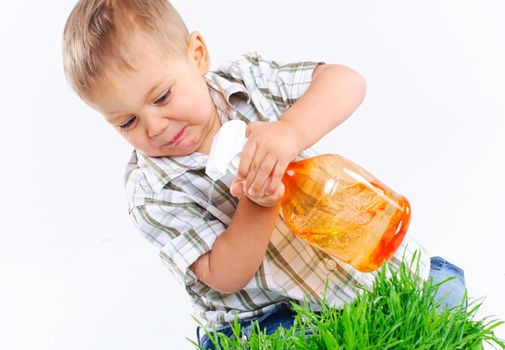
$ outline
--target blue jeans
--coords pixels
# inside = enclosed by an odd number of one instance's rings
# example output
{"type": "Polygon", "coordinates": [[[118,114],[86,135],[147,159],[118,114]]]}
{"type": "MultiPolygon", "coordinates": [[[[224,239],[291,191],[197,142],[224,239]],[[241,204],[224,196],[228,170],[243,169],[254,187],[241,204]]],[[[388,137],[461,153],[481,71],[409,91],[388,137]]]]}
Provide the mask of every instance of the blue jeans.
{"type": "MultiPolygon", "coordinates": [[[[429,277],[432,279],[433,283],[438,283],[450,277],[454,277],[454,278],[440,285],[434,298],[440,303],[439,310],[447,308],[452,308],[460,305],[465,295],[466,287],[464,273],[462,269],[452,264],[441,257],[436,256],[431,258],[431,264],[429,277]]],[[[465,300],[465,305],[467,305],[467,300],[465,300]]]]}
{"type": "MultiPolygon", "coordinates": [[[[252,319],[240,323],[243,336],[248,337],[252,333],[253,327],[253,323],[257,322],[261,330],[265,330],[267,335],[274,333],[281,326],[286,329],[291,328],[296,314],[287,303],[280,303],[277,307],[262,315],[252,319]]],[[[199,344],[205,349],[210,349],[214,350],[215,348],[213,344],[205,333],[200,337],[200,331],[201,327],[197,327],[197,336],[199,344]]],[[[232,336],[232,330],[230,326],[223,326],[225,327],[215,329],[217,332],[225,334],[228,337],[232,336]]]]}
{"type": "MultiPolygon", "coordinates": [[[[464,271],[441,257],[436,256],[431,258],[431,264],[429,276],[435,284],[451,277],[455,278],[442,284],[435,295],[435,299],[439,302],[439,311],[448,308],[452,308],[458,305],[462,302],[466,288],[464,275],[464,271]]],[[[260,329],[265,330],[267,335],[274,333],[281,326],[286,329],[291,328],[293,324],[296,313],[291,309],[289,305],[283,303],[272,310],[251,320],[240,322],[244,337],[247,337],[251,334],[254,321],[258,322],[260,329]]],[[[197,339],[199,344],[205,349],[216,349],[205,333],[200,338],[200,326],[197,329],[197,339]]],[[[215,330],[229,337],[232,336],[232,331],[230,326],[225,326],[215,330]]]]}

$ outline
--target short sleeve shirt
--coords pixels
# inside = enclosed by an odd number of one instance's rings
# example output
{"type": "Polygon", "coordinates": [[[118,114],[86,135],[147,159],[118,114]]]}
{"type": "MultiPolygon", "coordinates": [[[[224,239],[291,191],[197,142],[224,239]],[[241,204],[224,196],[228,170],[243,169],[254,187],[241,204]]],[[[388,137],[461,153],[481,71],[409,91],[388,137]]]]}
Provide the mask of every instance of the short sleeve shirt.
{"type": "MultiPolygon", "coordinates": [[[[308,302],[313,309],[317,309],[324,297],[329,304],[337,308],[353,301],[363,288],[371,286],[375,275],[358,271],[349,265],[313,247],[293,234],[279,214],[264,259],[254,276],[242,290],[234,293],[222,293],[202,283],[189,267],[199,257],[211,250],[215,241],[224,231],[230,222],[239,201],[229,193],[230,180],[223,179],[214,182],[204,173],[208,156],[198,152],[185,156],[151,158],[135,150],[126,169],[125,180],[130,213],[140,233],[158,249],[161,259],[189,295],[197,318],[207,327],[221,326],[235,319],[245,320],[268,311],[278,304],[291,301],[308,302]]],[[[286,110],[302,96],[312,82],[312,73],[319,63],[313,62],[303,62],[284,64],[264,59],[256,53],[249,53],[210,72],[205,76],[209,92],[218,112],[221,123],[238,118],[248,123],[256,121],[274,122],[278,120],[286,110]]],[[[409,261],[416,255],[420,256],[418,276],[424,280],[428,277],[430,264],[428,255],[418,243],[407,235],[402,244],[391,260],[392,264],[398,266],[402,257],[409,261]]],[[[307,149],[298,156],[297,161],[318,154],[312,149],[307,149]]]]}

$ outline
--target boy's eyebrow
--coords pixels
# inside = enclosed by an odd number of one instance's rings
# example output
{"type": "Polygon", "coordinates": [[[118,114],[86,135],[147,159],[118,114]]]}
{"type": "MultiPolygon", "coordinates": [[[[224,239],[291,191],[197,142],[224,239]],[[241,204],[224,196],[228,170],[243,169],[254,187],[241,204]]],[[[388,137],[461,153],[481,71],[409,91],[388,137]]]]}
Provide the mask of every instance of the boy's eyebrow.
{"type": "MultiPolygon", "coordinates": [[[[110,112],[112,113],[107,113],[111,116],[110,121],[112,123],[116,122],[117,120],[122,118],[125,115],[129,113],[119,112],[110,112]]],[[[154,91],[162,84],[163,80],[160,80],[144,95],[143,102],[145,102],[153,92],[154,91]]]]}
{"type": "Polygon", "coordinates": [[[153,92],[155,90],[160,86],[163,80],[158,81],[144,96],[144,101],[143,99],[144,103],[153,92]]]}
{"type": "Polygon", "coordinates": [[[109,123],[114,124],[121,119],[124,115],[125,114],[121,113],[115,112],[117,113],[108,113],[104,114],[105,118],[109,123]]]}

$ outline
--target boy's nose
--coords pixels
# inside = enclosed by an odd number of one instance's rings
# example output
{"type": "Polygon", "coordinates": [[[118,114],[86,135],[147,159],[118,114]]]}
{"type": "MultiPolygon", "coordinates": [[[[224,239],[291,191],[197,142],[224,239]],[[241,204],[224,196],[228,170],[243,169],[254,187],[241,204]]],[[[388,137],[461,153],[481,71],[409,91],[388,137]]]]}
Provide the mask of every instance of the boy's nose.
{"type": "Polygon", "coordinates": [[[146,116],[145,118],[146,128],[148,136],[152,138],[157,136],[163,133],[163,132],[166,128],[168,124],[168,119],[157,116],[151,115],[153,116],[146,116]]]}

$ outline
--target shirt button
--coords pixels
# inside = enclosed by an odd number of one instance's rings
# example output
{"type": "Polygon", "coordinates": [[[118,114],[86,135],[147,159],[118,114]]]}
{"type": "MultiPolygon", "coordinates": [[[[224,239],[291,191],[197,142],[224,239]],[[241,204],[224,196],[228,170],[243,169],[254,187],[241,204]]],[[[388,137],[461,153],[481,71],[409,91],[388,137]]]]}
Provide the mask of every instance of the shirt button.
{"type": "Polygon", "coordinates": [[[326,266],[327,270],[333,271],[334,269],[335,271],[336,265],[337,265],[335,261],[331,259],[326,259],[326,266]]]}

